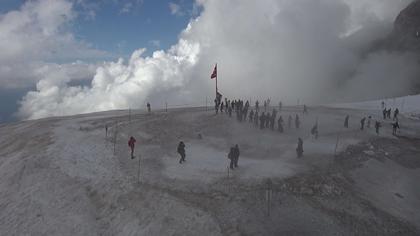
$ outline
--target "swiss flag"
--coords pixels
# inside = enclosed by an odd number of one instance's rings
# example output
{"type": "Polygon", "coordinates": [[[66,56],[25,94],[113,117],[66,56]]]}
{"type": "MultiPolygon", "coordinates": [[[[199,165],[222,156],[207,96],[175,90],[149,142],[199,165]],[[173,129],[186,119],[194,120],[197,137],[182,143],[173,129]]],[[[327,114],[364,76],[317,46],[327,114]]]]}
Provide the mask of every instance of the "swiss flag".
{"type": "Polygon", "coordinates": [[[217,78],[217,64],[216,64],[213,71],[211,75],[211,79],[216,78],[217,78]]]}

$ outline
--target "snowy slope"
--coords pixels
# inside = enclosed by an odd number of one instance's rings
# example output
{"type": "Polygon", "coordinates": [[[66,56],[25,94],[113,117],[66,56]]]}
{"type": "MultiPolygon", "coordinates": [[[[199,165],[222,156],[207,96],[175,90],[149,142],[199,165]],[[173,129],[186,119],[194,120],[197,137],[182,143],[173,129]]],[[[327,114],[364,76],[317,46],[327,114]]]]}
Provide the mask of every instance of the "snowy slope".
{"type": "Polygon", "coordinates": [[[408,96],[393,98],[387,98],[379,100],[370,101],[353,103],[329,104],[328,107],[345,108],[354,109],[358,109],[373,110],[382,111],[382,102],[384,102],[385,107],[394,109],[399,107],[400,113],[411,117],[420,118],[420,95],[411,95],[413,96],[408,96]]]}
{"type": "Polygon", "coordinates": [[[284,134],[269,130],[261,130],[246,122],[240,123],[224,114],[215,116],[213,112],[198,108],[187,108],[149,114],[134,110],[128,118],[128,110],[22,122],[0,126],[0,235],[280,235],[317,235],[392,234],[397,232],[409,235],[420,233],[419,214],[413,210],[420,206],[420,199],[416,181],[420,175],[414,153],[418,151],[412,137],[420,133],[419,123],[403,117],[401,134],[409,134],[410,138],[400,139],[392,136],[390,127],[384,127],[379,138],[371,128],[360,132],[359,119],[369,113],[379,120],[376,110],[353,103],[349,108],[363,108],[363,111],[341,108],[310,107],[308,115],[303,116],[300,108],[288,107],[280,113],[286,121],[288,115],[300,114],[303,128],[287,128],[284,134]],[[227,151],[237,143],[241,150],[239,168],[228,172],[227,151]],[[187,163],[180,165],[176,146],[181,139],[186,143],[187,163]],[[295,149],[298,136],[304,139],[304,158],[296,158],[295,149]],[[131,135],[137,139],[134,160],[130,159],[127,141],[131,135]],[[269,177],[273,181],[273,198],[268,204],[266,196],[266,182],[269,177]],[[310,136],[309,131],[318,119],[320,136],[316,141],[310,136]],[[350,129],[342,129],[344,117],[351,114],[350,129]],[[405,155],[411,161],[409,166],[405,164],[405,155]],[[137,180],[140,160],[140,184],[137,180]],[[110,128],[105,138],[105,124],[110,128]],[[391,148],[384,157],[384,148],[391,148]],[[398,150],[399,146],[412,151],[398,150]]]}

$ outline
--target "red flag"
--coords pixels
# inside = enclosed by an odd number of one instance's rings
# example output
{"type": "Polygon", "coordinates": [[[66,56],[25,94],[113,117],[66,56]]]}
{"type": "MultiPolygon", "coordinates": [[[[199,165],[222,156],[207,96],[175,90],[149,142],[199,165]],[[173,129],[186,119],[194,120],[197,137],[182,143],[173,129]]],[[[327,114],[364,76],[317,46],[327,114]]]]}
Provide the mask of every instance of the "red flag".
{"type": "Polygon", "coordinates": [[[216,78],[217,78],[217,64],[216,64],[214,69],[211,75],[211,79],[216,78]]]}

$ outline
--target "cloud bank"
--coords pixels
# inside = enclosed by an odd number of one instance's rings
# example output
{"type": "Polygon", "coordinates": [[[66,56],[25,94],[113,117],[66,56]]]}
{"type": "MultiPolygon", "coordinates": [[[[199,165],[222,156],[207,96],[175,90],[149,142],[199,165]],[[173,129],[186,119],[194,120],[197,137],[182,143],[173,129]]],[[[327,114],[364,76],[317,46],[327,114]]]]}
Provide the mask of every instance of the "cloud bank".
{"type": "Polygon", "coordinates": [[[22,118],[38,118],[54,115],[65,115],[114,109],[141,108],[149,99],[152,104],[162,104],[167,100],[172,104],[187,103],[192,104],[203,103],[206,96],[214,96],[214,81],[208,79],[214,63],[218,61],[219,77],[219,87],[222,93],[230,97],[261,99],[268,97],[288,103],[293,103],[298,99],[306,103],[327,102],[339,99],[356,99],[399,94],[408,91],[411,83],[420,72],[415,55],[386,51],[366,53],[366,49],[372,42],[385,36],[391,31],[394,18],[411,1],[377,0],[266,0],[262,1],[246,0],[219,1],[197,0],[196,4],[202,8],[201,14],[192,20],[186,28],[179,36],[179,42],[166,51],[155,51],[151,57],[142,57],[143,49],[136,50],[126,63],[121,59],[115,62],[109,62],[97,68],[90,86],[72,86],[67,82],[72,79],[62,74],[45,75],[37,84],[36,91],[29,92],[22,100],[19,113],[22,118]]]}

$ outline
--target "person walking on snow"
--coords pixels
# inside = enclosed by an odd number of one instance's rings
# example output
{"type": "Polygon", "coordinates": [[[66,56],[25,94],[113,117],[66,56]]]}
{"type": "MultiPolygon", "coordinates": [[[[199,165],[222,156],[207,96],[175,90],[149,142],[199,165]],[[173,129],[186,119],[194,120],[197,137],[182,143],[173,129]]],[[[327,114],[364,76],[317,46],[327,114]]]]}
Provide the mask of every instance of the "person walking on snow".
{"type": "Polygon", "coordinates": [[[371,124],[371,118],[373,117],[370,116],[368,117],[367,128],[370,128],[371,124]]]}
{"type": "Polygon", "coordinates": [[[186,154],[185,153],[185,145],[183,141],[180,141],[180,142],[177,148],[177,152],[179,153],[181,157],[179,161],[180,164],[183,164],[181,163],[186,161],[185,158],[186,154]]]}
{"type": "Polygon", "coordinates": [[[136,140],[135,138],[131,136],[128,142],[128,146],[130,147],[131,151],[131,159],[132,159],[136,158],[134,156],[134,151],[136,140]]]}

